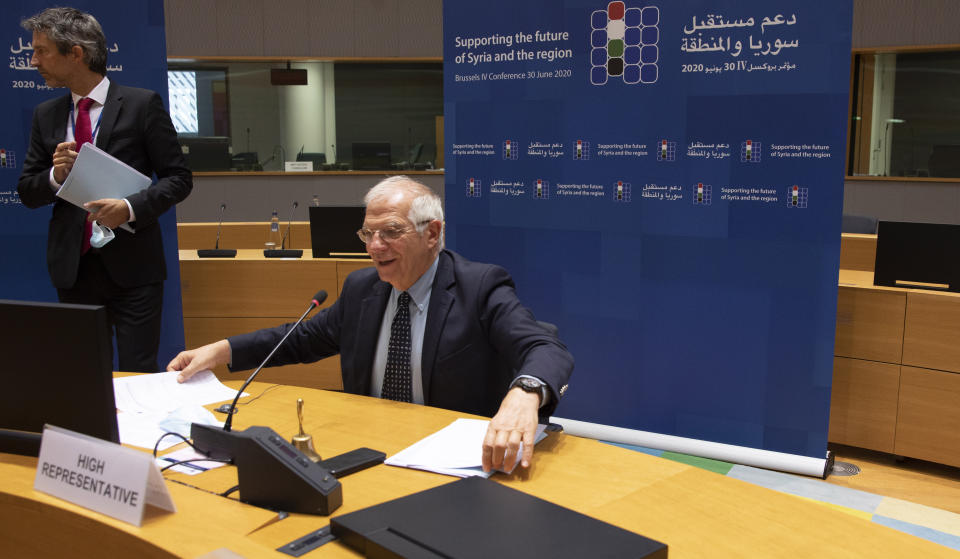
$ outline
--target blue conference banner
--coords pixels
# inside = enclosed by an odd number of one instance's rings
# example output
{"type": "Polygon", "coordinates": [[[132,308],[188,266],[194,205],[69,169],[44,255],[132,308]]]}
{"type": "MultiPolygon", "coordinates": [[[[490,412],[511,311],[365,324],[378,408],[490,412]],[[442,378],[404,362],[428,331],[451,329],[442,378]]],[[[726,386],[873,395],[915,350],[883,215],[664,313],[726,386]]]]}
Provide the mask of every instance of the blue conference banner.
{"type": "Polygon", "coordinates": [[[513,273],[520,297],[540,319],[555,323],[578,362],[570,388],[556,414],[564,418],[818,458],[826,455],[834,340],[851,46],[852,6],[850,1],[725,0],[652,1],[648,0],[493,0],[444,3],[444,74],[448,245],[472,259],[500,263],[513,273]]]}
{"type": "MultiPolygon", "coordinates": [[[[34,106],[45,100],[69,94],[66,88],[51,89],[30,65],[32,53],[32,34],[19,27],[21,20],[56,4],[35,0],[19,0],[5,3],[5,21],[0,28],[0,44],[6,56],[5,79],[0,89],[0,108],[5,124],[0,130],[0,228],[4,241],[4,265],[0,271],[0,298],[39,301],[56,301],[57,297],[46,269],[47,226],[53,205],[32,210],[22,205],[16,189],[28,143],[34,106]]],[[[132,2],[117,0],[77,0],[68,5],[95,15],[102,27],[108,44],[107,77],[125,85],[152,89],[167,99],[167,74],[163,0],[151,0],[132,2]]],[[[170,211],[160,217],[168,276],[164,286],[163,320],[159,358],[162,365],[184,347],[184,340],[175,211],[170,211]]]]}

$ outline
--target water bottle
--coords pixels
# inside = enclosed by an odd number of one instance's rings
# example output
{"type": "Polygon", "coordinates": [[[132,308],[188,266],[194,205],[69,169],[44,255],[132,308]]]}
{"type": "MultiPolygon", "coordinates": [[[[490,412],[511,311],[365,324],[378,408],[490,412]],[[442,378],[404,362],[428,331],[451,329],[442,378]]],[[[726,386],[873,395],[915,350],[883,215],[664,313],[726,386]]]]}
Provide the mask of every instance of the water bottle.
{"type": "Polygon", "coordinates": [[[265,249],[277,249],[281,248],[281,237],[278,210],[274,209],[270,220],[268,240],[265,244],[265,249]]]}
{"type": "Polygon", "coordinates": [[[318,207],[320,206],[320,202],[319,198],[317,194],[314,194],[312,198],[312,203],[313,207],[318,207]]]}

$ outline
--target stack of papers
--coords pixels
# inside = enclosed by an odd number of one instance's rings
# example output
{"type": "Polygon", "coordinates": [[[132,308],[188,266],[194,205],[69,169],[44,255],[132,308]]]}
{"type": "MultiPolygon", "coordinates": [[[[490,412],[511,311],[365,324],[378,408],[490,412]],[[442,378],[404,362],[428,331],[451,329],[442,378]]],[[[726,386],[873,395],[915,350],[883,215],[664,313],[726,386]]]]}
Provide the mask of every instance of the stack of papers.
{"type": "MultiPolygon", "coordinates": [[[[120,199],[136,193],[150,186],[153,180],[90,143],[85,143],[81,147],[70,173],[56,194],[59,197],[83,209],[84,203],[107,198],[120,199]]],[[[134,231],[129,223],[120,226],[133,234],[134,231]]]]}
{"type": "MultiPolygon", "coordinates": [[[[232,401],[238,391],[223,385],[210,370],[195,374],[188,382],[177,383],[178,372],[166,372],[117,378],[113,379],[116,408],[122,412],[117,415],[121,443],[151,449],[165,432],[176,432],[188,437],[190,424],[194,422],[222,426],[203,405],[224,401],[232,401]]],[[[163,450],[183,441],[179,437],[167,436],[161,442],[157,450],[163,450]]]]}
{"type": "MultiPolygon", "coordinates": [[[[482,445],[490,420],[467,419],[461,418],[456,420],[448,426],[425,438],[387,459],[383,462],[389,465],[424,470],[459,477],[481,476],[487,478],[494,472],[482,471],[482,445]]],[[[544,432],[546,425],[538,425],[535,441],[539,442],[546,436],[544,432]]],[[[513,464],[500,470],[509,474],[521,460],[522,451],[513,464]]]]}
{"type": "MultiPolygon", "coordinates": [[[[176,380],[180,372],[175,371],[115,378],[113,382],[117,409],[130,412],[169,412],[188,405],[205,405],[223,401],[232,401],[238,392],[222,384],[212,371],[207,370],[197,373],[186,382],[180,383],[176,380]]],[[[245,393],[240,396],[249,395],[245,393]]]]}

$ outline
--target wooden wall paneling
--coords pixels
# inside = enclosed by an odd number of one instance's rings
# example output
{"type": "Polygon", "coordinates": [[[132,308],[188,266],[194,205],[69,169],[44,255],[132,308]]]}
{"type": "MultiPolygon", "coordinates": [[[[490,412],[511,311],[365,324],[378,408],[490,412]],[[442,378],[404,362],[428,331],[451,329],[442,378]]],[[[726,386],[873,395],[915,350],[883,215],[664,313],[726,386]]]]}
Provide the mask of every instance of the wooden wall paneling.
{"type": "Polygon", "coordinates": [[[186,260],[181,253],[181,277],[184,317],[258,317],[271,318],[298,317],[306,307],[313,295],[320,289],[325,289],[331,296],[325,305],[329,305],[338,291],[337,271],[335,261],[305,258],[300,260],[268,259],[200,259],[186,260]]]}
{"type": "MultiPolygon", "coordinates": [[[[219,248],[238,249],[257,249],[262,250],[269,234],[269,222],[225,222],[222,226],[219,248]]],[[[216,242],[217,230],[217,223],[179,223],[177,227],[178,245],[179,250],[194,250],[204,248],[213,248],[216,242]]],[[[310,249],[312,245],[311,241],[309,221],[295,221],[290,224],[290,232],[285,247],[294,249],[310,249]]],[[[281,235],[286,231],[287,223],[281,222],[281,235]]],[[[310,256],[310,250],[305,250],[305,256],[310,256]]]]}
{"type": "Polygon", "coordinates": [[[907,295],[907,306],[904,336],[903,361],[905,365],[960,372],[960,294],[911,291],[907,295]]]}
{"type": "Polygon", "coordinates": [[[842,233],[841,238],[840,269],[850,270],[869,271],[873,273],[876,256],[877,235],[842,233]]]}
{"type": "Polygon", "coordinates": [[[838,291],[838,298],[835,345],[835,355],[891,363],[900,363],[903,340],[906,293],[902,291],[888,290],[878,290],[841,286],[838,291]]]}
{"type": "Polygon", "coordinates": [[[960,374],[903,366],[902,368],[895,448],[897,454],[960,467],[960,374]]]}
{"type": "MultiPolygon", "coordinates": [[[[194,348],[232,336],[295,321],[299,314],[295,317],[277,318],[249,318],[245,317],[229,318],[220,317],[184,318],[186,348],[194,348]]],[[[334,356],[311,364],[301,364],[264,368],[256,379],[262,382],[286,384],[321,389],[342,389],[342,382],[339,356],[334,356]]],[[[216,376],[223,380],[245,379],[252,371],[230,373],[225,365],[214,369],[216,376]]]]}
{"type": "Polygon", "coordinates": [[[900,365],[839,357],[835,357],[834,364],[828,441],[892,453],[894,448],[900,374],[900,365]]]}

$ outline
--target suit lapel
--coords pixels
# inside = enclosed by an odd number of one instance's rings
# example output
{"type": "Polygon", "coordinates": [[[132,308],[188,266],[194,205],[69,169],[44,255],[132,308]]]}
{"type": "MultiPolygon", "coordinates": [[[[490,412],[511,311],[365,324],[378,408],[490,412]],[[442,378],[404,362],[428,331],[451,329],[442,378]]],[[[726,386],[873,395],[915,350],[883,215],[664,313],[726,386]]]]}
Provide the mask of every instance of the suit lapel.
{"type": "Polygon", "coordinates": [[[118,90],[118,86],[111,80],[106,101],[100,120],[100,126],[95,144],[101,149],[105,150],[109,143],[110,138],[122,106],[122,96],[118,90]]]}
{"type": "Polygon", "coordinates": [[[358,325],[359,332],[357,337],[356,366],[358,387],[356,392],[365,395],[370,395],[372,370],[383,314],[387,304],[390,292],[390,285],[380,281],[375,286],[371,295],[362,300],[360,310],[358,325]]]}
{"type": "Polygon", "coordinates": [[[454,300],[452,288],[455,283],[452,258],[445,251],[440,254],[435,281],[432,289],[429,308],[425,327],[422,351],[421,371],[424,399],[425,404],[430,405],[431,400],[429,390],[440,339],[446,321],[454,300]]]}
{"type": "Polygon", "coordinates": [[[66,140],[67,123],[68,123],[72,101],[72,97],[69,93],[61,98],[60,102],[55,105],[51,122],[52,128],[50,131],[54,144],[54,149],[57,144],[66,140]]]}

